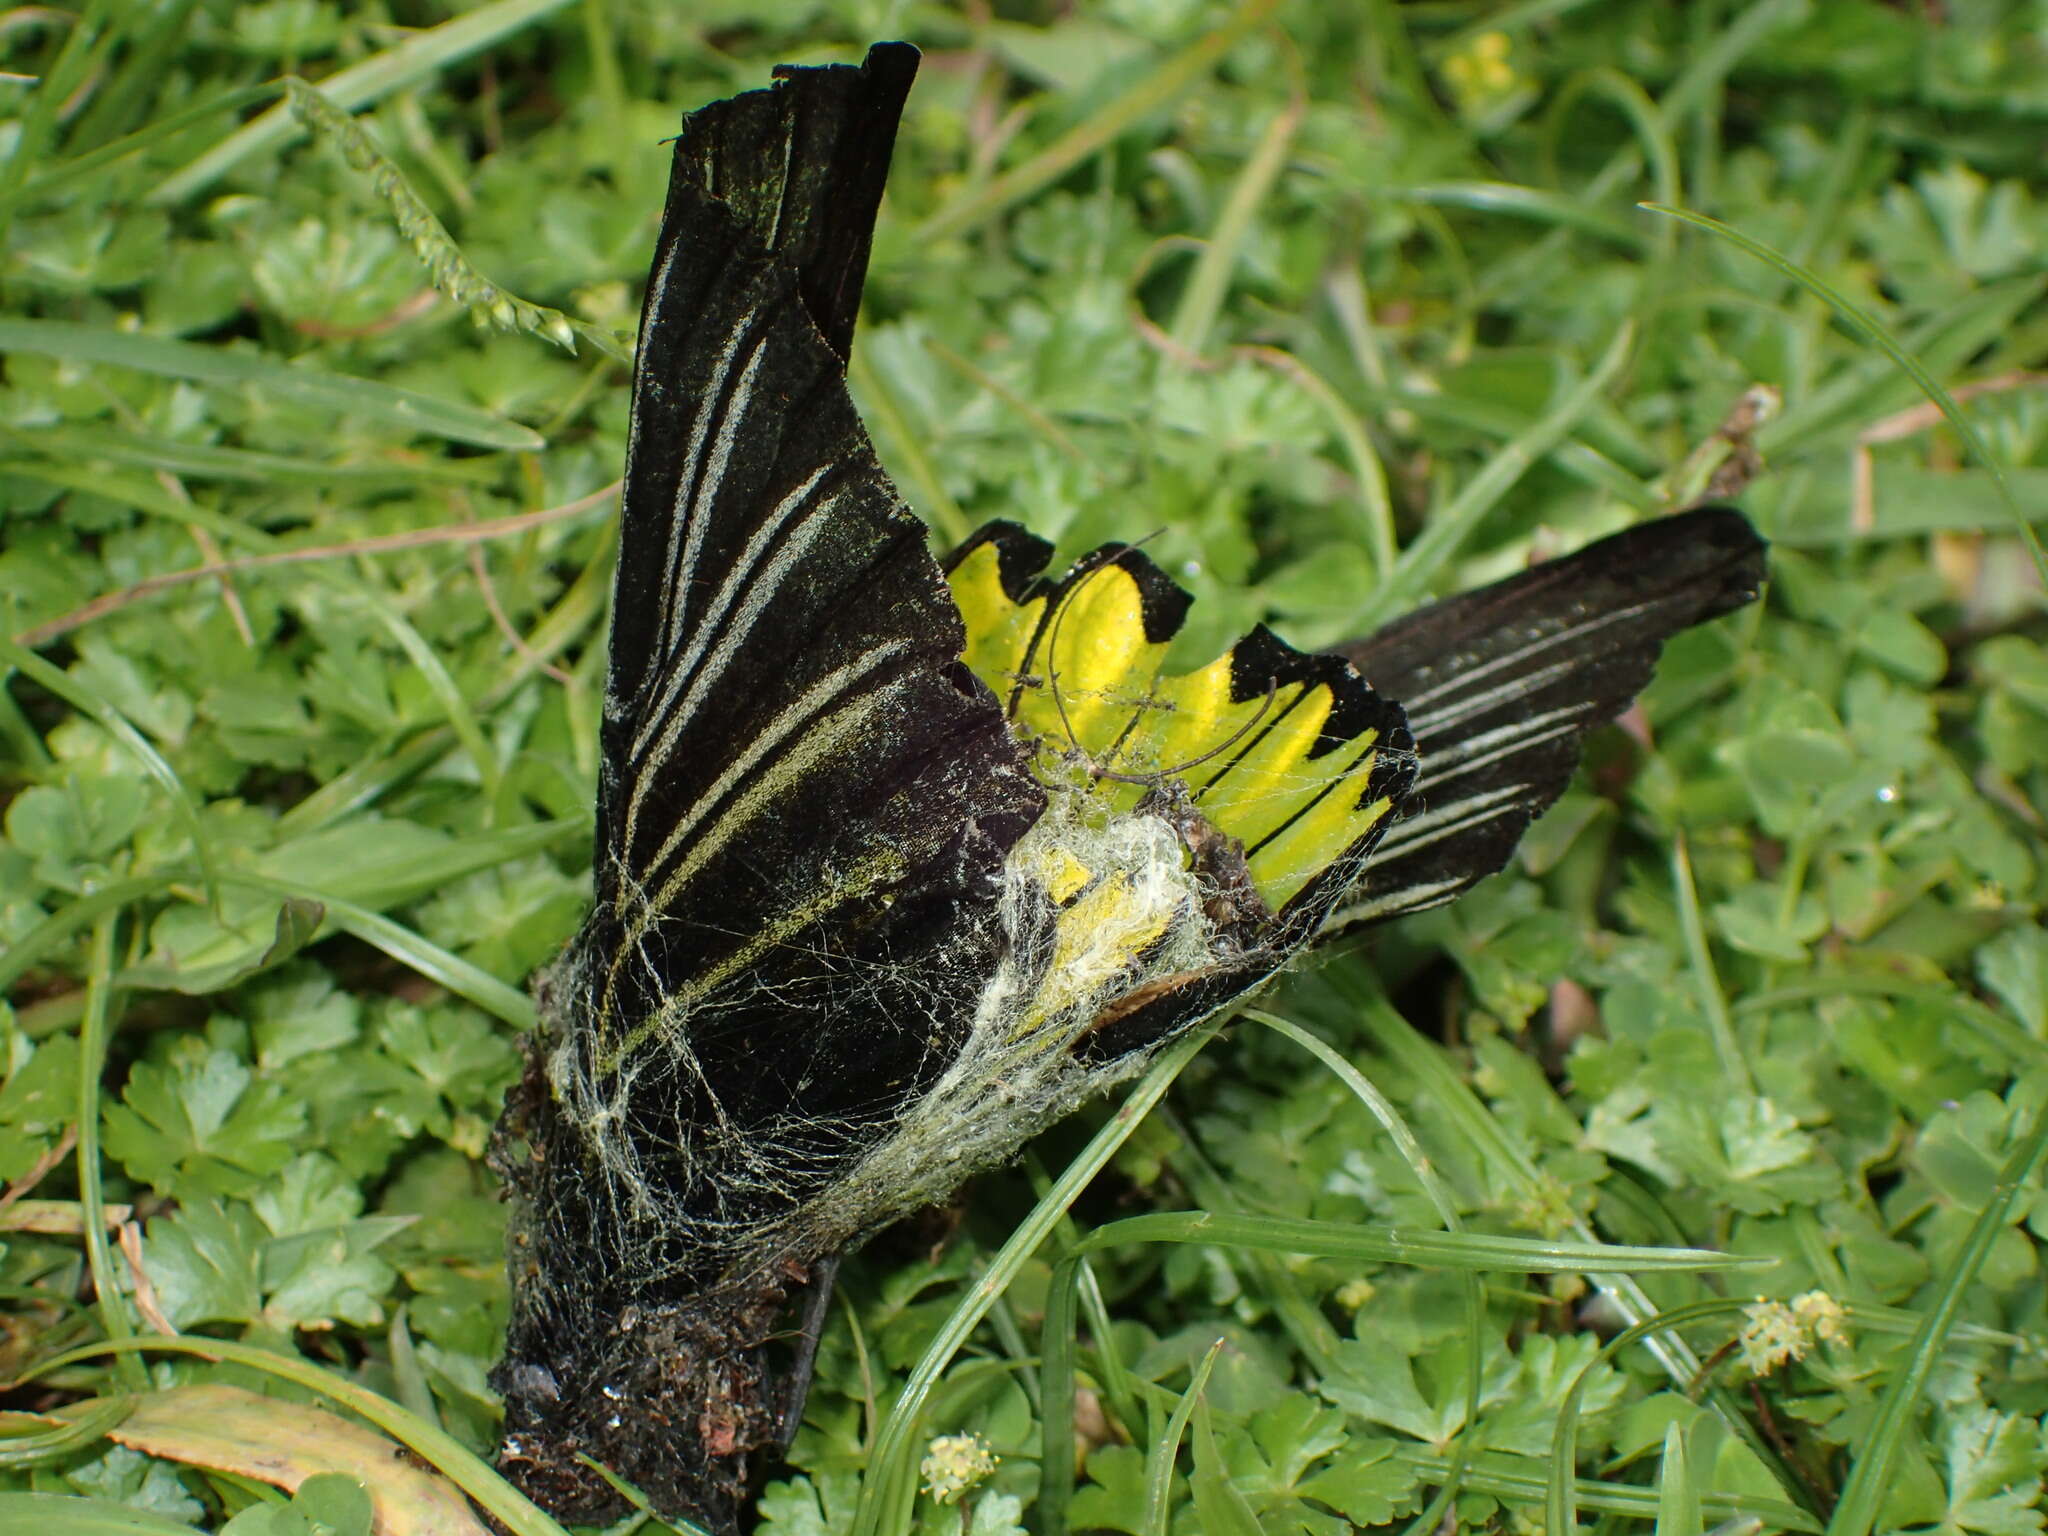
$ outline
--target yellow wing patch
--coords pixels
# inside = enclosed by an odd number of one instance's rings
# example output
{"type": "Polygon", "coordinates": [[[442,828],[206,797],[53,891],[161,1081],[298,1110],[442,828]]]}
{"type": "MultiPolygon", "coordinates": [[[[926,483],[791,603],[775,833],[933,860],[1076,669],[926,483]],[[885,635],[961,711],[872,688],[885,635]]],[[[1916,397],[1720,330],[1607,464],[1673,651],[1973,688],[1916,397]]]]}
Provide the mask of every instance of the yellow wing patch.
{"type": "MultiPolygon", "coordinates": [[[[1268,904],[1278,910],[1371,830],[1391,810],[1391,798],[1383,795],[1360,806],[1346,786],[1340,784],[1256,850],[1248,862],[1253,881],[1268,904]]],[[[1376,755],[1369,752],[1360,766],[1359,781],[1362,785],[1376,755]]]]}
{"type": "Polygon", "coordinates": [[[1012,695],[1046,603],[1043,597],[1020,604],[1012,601],[1001,584],[998,548],[992,543],[981,544],[955,566],[949,576],[952,594],[961,612],[968,635],[963,659],[971,671],[1005,701],[1012,695]]]}
{"type": "Polygon", "coordinates": [[[1116,754],[1118,743],[1134,718],[1151,708],[1155,685],[1168,646],[1146,641],[1142,595],[1130,573],[1111,564],[1090,572],[1064,594],[1031,658],[1039,681],[1020,697],[1015,717],[1024,727],[1056,743],[1065,741],[1099,766],[1116,754]]]}
{"type": "MultiPolygon", "coordinates": [[[[949,574],[969,634],[964,660],[1005,703],[1018,736],[1059,761],[1064,774],[1081,764],[1106,811],[1130,812],[1161,779],[1179,779],[1211,826],[1244,846],[1253,883],[1270,909],[1277,911],[1375,828],[1392,806],[1388,795],[1367,792],[1384,743],[1381,730],[1363,720],[1329,740],[1338,701],[1324,670],[1266,637],[1265,646],[1289,664],[1263,688],[1248,692],[1238,652],[1182,675],[1161,673],[1169,642],[1146,635],[1146,588],[1121,559],[1107,559],[1061,586],[1036,583],[1016,602],[1003,585],[999,550],[993,541],[977,544],[949,574]]],[[[1084,929],[1117,930],[1113,949],[1147,942],[1152,920],[1128,910],[1130,893],[1109,877],[1078,895],[1072,871],[1047,871],[1063,906],[1055,968],[1101,963],[1084,929]]],[[[1147,577],[1165,583],[1155,570],[1141,565],[1147,577]]]]}
{"type": "Polygon", "coordinates": [[[1297,698],[1303,687],[1296,683],[1276,691],[1270,702],[1264,694],[1233,703],[1231,696],[1233,658],[1228,653],[1194,672],[1158,679],[1152,694],[1152,708],[1131,732],[1111,767],[1138,775],[1173,770],[1192,787],[1206,784],[1252,736],[1262,722],[1297,698]]]}

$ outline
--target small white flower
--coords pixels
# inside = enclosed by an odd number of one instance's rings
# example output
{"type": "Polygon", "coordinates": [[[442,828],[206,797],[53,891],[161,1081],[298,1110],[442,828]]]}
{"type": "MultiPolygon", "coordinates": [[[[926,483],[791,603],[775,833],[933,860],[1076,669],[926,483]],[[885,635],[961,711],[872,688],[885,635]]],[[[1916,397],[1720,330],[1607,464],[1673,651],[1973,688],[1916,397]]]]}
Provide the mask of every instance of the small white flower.
{"type": "Polygon", "coordinates": [[[1822,1291],[1814,1290],[1797,1297],[1790,1303],[1761,1300],[1744,1307],[1745,1322],[1738,1336],[1742,1362],[1754,1375],[1763,1376],[1788,1361],[1804,1360],[1816,1342],[1845,1343],[1844,1312],[1839,1303],[1822,1291]]]}
{"type": "Polygon", "coordinates": [[[940,1436],[932,1441],[920,1468],[925,1488],[940,1504],[951,1504],[985,1480],[996,1468],[1000,1459],[978,1434],[940,1436]]]}
{"type": "Polygon", "coordinates": [[[1833,1344],[1846,1344],[1847,1337],[1844,1325],[1846,1315],[1842,1305],[1824,1291],[1814,1290],[1799,1296],[1792,1304],[1795,1315],[1809,1329],[1816,1340],[1833,1344]]]}

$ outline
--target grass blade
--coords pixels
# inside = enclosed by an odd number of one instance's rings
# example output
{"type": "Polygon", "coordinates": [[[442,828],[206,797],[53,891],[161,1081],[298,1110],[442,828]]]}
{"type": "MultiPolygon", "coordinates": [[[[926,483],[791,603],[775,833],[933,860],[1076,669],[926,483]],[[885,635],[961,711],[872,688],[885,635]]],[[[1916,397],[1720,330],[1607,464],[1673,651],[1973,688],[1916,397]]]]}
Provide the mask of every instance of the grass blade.
{"type": "Polygon", "coordinates": [[[1228,1341],[1218,1337],[1196,1367],[1189,1385],[1170,1418],[1160,1442],[1147,1453],[1145,1509],[1142,1524],[1146,1536],[1167,1536],[1171,1489],[1180,1446],[1193,1413],[1204,1392],[1216,1361],[1228,1341]]]}
{"type": "Polygon", "coordinates": [[[1909,1425],[1966,1298],[1999,1237],[2006,1231],[2015,1204],[2048,1153],[2048,1102],[2036,1108],[2033,1123],[2003,1165],[1991,1199],[1977,1217],[1962,1248],[1923,1313],[1902,1369],[1886,1386],[1874,1424],[1858,1447],[1855,1462],[1827,1527],[1827,1536],[1868,1536],[1899,1471],[1898,1454],[1909,1425]]]}
{"type": "Polygon", "coordinates": [[[0,351],[33,353],[69,362],[108,365],[227,388],[248,389],[290,400],[307,409],[351,416],[457,442],[506,451],[538,451],[546,442],[531,430],[482,410],[370,380],[293,365],[271,356],[68,322],[36,319],[0,319],[0,351]]]}
{"type": "MultiPolygon", "coordinates": [[[[1153,1108],[1183,1069],[1216,1034],[1221,1024],[1212,1023],[1195,1029],[1161,1053],[1109,1121],[1078,1154],[1015,1231],[946,1322],[914,1368],[876,1439],[851,1529],[854,1536],[906,1529],[908,1505],[915,1490],[914,1440],[921,1411],[947,1364],[1078,1196],[1153,1108]]],[[[1048,1433],[1056,1411],[1050,1393],[1046,1394],[1048,1433]]]]}
{"type": "Polygon", "coordinates": [[[1170,103],[1195,84],[1234,44],[1267,19],[1279,0],[1249,0],[1229,20],[1172,57],[1116,99],[1031,158],[938,210],[918,227],[915,235],[921,242],[948,238],[972,228],[1055,180],[1100,151],[1133,124],[1170,103]]]}
{"type": "Polygon", "coordinates": [[[448,1478],[515,1536],[565,1536],[563,1528],[523,1497],[479,1457],[444,1430],[377,1393],[293,1355],[286,1355],[245,1343],[180,1335],[153,1335],[86,1345],[47,1360],[21,1378],[25,1381],[107,1353],[156,1352],[224,1362],[267,1375],[328,1399],[405,1445],[448,1478]]]}
{"type": "Polygon", "coordinates": [[[2048,554],[2011,492],[2002,467],[1953,396],[1897,341],[1879,320],[1806,268],[1750,236],[1702,213],[1649,202],[1641,207],[1689,223],[1722,238],[1787,277],[1827,304],[1844,323],[1887,357],[1918,386],[1937,407],[1967,447],[1973,459],[1990,474],[1998,486],[2014,526],[2027,550],[2044,585],[2048,585],[2048,554]]]}
{"type": "MultiPolygon", "coordinates": [[[[412,36],[397,47],[360,62],[319,82],[318,90],[341,111],[351,111],[426,80],[451,65],[491,47],[566,4],[570,0],[497,0],[412,36]]],[[[157,204],[174,204],[200,193],[249,156],[281,146],[298,128],[288,109],[280,106],[251,122],[161,184],[149,200],[157,204]]]]}
{"type": "Polygon", "coordinates": [[[218,906],[217,865],[194,798],[170,763],[126,717],[100,694],[13,640],[0,637],[0,662],[6,663],[90,718],[131,753],[143,769],[165,791],[186,828],[212,905],[218,906]]]}

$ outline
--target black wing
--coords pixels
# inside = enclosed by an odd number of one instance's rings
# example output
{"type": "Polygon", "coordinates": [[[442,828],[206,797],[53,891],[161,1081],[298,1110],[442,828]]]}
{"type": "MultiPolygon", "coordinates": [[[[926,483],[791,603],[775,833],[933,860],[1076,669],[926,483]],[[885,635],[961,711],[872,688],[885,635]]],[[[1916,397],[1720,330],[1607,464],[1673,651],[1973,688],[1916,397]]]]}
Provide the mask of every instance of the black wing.
{"type": "Polygon", "coordinates": [[[1330,927],[1372,921],[1441,904],[1503,866],[1530,822],[1559,797],[1576,767],[1586,732],[1620,713],[1648,681],[1663,644],[1675,633],[1752,601],[1764,576],[1764,544],[1740,512],[1714,506],[1642,524],[1494,584],[1417,610],[1364,639],[1335,647],[1379,691],[1404,705],[1420,762],[1416,785],[1361,878],[1331,915],[1330,927]]]}
{"type": "Polygon", "coordinates": [[[632,411],[598,817],[597,906],[556,981],[576,1029],[550,1070],[569,1113],[591,1119],[594,1147],[629,1150],[630,1165],[604,1167],[623,1254],[639,1274],[709,1275],[846,1164],[947,1061],[989,968],[1002,859],[1043,806],[994,698],[959,663],[964,630],[924,534],[879,465],[844,385],[845,361],[898,114],[917,62],[915,49],[882,44],[863,66],[780,71],[779,84],[693,113],[680,136],[643,318],[632,411]]]}
{"type": "MultiPolygon", "coordinates": [[[[675,658],[674,631],[705,611],[690,602],[674,538],[709,535],[712,523],[754,494],[778,438],[792,424],[789,399],[770,395],[799,381],[830,395],[843,375],[899,116],[916,71],[918,53],[904,44],[883,44],[859,68],[777,69],[778,86],[715,102],[687,116],[675,141],[670,187],[642,314],[614,607],[609,693],[624,708],[639,694],[647,674],[675,658]],[[730,409],[733,387],[750,377],[739,411],[730,409]],[[677,499],[708,487],[719,495],[707,503],[677,499]],[[741,477],[727,489],[723,469],[741,477]],[[750,440],[739,428],[771,434],[750,440]]],[[[849,401],[813,434],[818,449],[850,434],[867,447],[849,401]]],[[[894,494],[868,452],[871,475],[894,504],[894,494]]],[[[745,520],[756,526],[767,507],[755,507],[745,520]]]]}

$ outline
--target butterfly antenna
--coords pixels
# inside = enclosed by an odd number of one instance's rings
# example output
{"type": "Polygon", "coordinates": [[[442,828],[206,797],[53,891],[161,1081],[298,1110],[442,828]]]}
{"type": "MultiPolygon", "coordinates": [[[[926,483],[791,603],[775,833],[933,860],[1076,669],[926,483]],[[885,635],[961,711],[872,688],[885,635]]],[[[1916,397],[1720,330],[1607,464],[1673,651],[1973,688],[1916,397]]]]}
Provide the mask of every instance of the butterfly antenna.
{"type": "Polygon", "coordinates": [[[1087,583],[1103,570],[1108,562],[1104,561],[1086,571],[1056,603],[1046,641],[1046,682],[1070,748],[1081,756],[1088,766],[1091,776],[1100,776],[1101,772],[1090,753],[1082,745],[1068,715],[1060,688],[1058,668],[1058,641],[1070,603],[1078,596],[1087,583]]]}
{"type": "MultiPolygon", "coordinates": [[[[1069,605],[1089,582],[1112,562],[1105,560],[1082,575],[1057,604],[1046,640],[1046,682],[1070,749],[1081,757],[1092,779],[1151,786],[1168,777],[1179,775],[1228,751],[1258,728],[1271,709],[1277,695],[1278,679],[1269,675],[1263,697],[1255,714],[1224,739],[1199,754],[1172,765],[1143,773],[1127,773],[1113,769],[1098,761],[1082,744],[1068,714],[1060,686],[1058,667],[1058,643],[1069,605]]],[[[1157,532],[1146,536],[1147,540],[1158,536],[1157,532]]]]}
{"type": "Polygon", "coordinates": [[[1155,784],[1162,779],[1179,775],[1224,753],[1256,729],[1272,706],[1277,693],[1278,679],[1269,677],[1264,695],[1255,714],[1224,740],[1195,756],[1178,763],[1142,774],[1128,774],[1094,766],[1091,760],[1091,772],[1095,777],[1132,784],[1155,784]]]}

